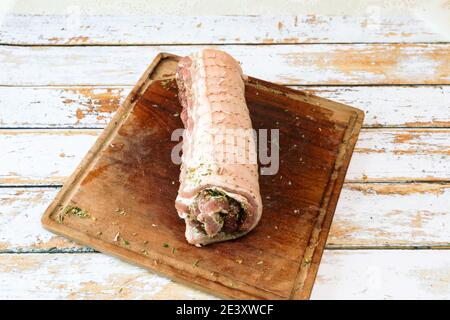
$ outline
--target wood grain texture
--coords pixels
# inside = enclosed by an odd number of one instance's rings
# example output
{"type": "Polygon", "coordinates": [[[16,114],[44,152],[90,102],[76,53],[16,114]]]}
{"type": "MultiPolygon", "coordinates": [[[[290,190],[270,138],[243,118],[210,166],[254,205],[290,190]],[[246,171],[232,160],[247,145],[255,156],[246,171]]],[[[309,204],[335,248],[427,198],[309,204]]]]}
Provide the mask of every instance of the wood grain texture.
{"type": "MultiPolygon", "coordinates": [[[[103,128],[111,119],[115,111],[131,90],[130,86],[94,86],[90,87],[0,87],[0,128],[103,128]]],[[[450,127],[450,86],[357,86],[353,87],[341,86],[310,86],[306,87],[294,86],[295,89],[305,90],[315,95],[360,108],[366,112],[364,127],[450,127]]]]}
{"type": "Polygon", "coordinates": [[[450,131],[446,129],[391,129],[373,130],[367,129],[360,135],[347,176],[347,181],[448,181],[450,177],[449,161],[450,153],[450,131]]]}
{"type": "Polygon", "coordinates": [[[73,252],[87,250],[71,241],[44,230],[40,222],[42,214],[56,195],[58,188],[0,188],[0,252],[49,252],[53,250],[73,252]]]}
{"type": "Polygon", "coordinates": [[[378,246],[394,247],[398,246],[413,247],[450,247],[450,237],[448,231],[450,227],[450,216],[448,212],[448,203],[450,203],[450,184],[393,184],[389,183],[373,184],[368,183],[360,184],[350,184],[345,185],[340,198],[328,240],[329,247],[353,247],[378,246]]]}
{"type": "MultiPolygon", "coordinates": [[[[308,45],[234,45],[213,47],[226,51],[242,62],[245,73],[268,81],[284,84],[320,85],[372,84],[450,84],[450,44],[312,44],[308,45]]],[[[205,46],[156,46],[76,47],[28,47],[0,46],[0,70],[11,70],[0,74],[0,85],[22,86],[46,85],[133,85],[158,52],[167,51],[179,55],[186,55],[205,46]]]]}
{"type": "MultiPolygon", "coordinates": [[[[346,178],[348,182],[393,181],[450,181],[449,159],[450,129],[362,129],[346,178]]],[[[73,170],[96,140],[101,131],[92,129],[80,130],[53,129],[41,130],[12,130],[2,129],[0,133],[0,144],[4,152],[0,154],[0,184],[7,185],[61,185],[73,170]]]]}
{"type": "Polygon", "coordinates": [[[126,2],[119,0],[60,0],[56,2],[52,0],[42,0],[37,3],[26,0],[15,0],[0,7],[0,12],[28,15],[69,14],[79,9],[77,13],[84,16],[113,15],[121,14],[129,16],[148,15],[174,15],[181,16],[190,15],[194,16],[223,15],[275,15],[279,16],[292,14],[293,12],[303,14],[340,15],[353,16],[370,15],[372,7],[376,7],[385,15],[415,16],[417,10],[426,12],[447,9],[449,4],[444,0],[434,0],[424,4],[422,0],[395,1],[390,2],[380,1],[370,1],[370,6],[365,2],[358,0],[334,0],[332,6],[326,1],[313,1],[281,0],[275,3],[270,0],[242,0],[216,1],[212,6],[210,0],[198,0],[194,2],[187,0],[154,0],[150,2],[145,0],[137,0],[126,2]]]}
{"type": "Polygon", "coordinates": [[[124,87],[0,87],[0,127],[17,128],[50,128],[54,127],[81,128],[103,128],[108,123],[119,106],[131,90],[131,87],[126,86],[124,87]]]}
{"type": "Polygon", "coordinates": [[[356,251],[338,251],[326,252],[321,265],[312,297],[317,297],[323,299],[447,299],[450,295],[450,250],[403,250],[371,251],[360,250],[356,251]]]}
{"type": "MultiPolygon", "coordinates": [[[[404,248],[449,247],[450,243],[448,232],[450,225],[450,216],[446,213],[450,202],[450,185],[421,183],[417,184],[396,184],[346,183],[343,187],[327,243],[327,248],[354,248],[375,247],[382,248],[399,246],[404,248]]],[[[57,194],[60,188],[0,188],[0,252],[73,252],[88,251],[89,249],[43,229],[39,221],[42,214],[57,194]]]]}
{"type": "Polygon", "coordinates": [[[0,43],[19,45],[142,45],[165,44],[253,44],[264,43],[268,44],[329,43],[346,43],[361,42],[370,43],[383,42],[387,43],[400,42],[444,42],[449,40],[448,33],[425,18],[415,15],[395,15],[387,16],[378,11],[376,7],[369,8],[357,16],[312,14],[267,16],[241,15],[217,15],[213,16],[185,15],[180,16],[138,15],[85,15],[81,11],[80,15],[56,15],[8,14],[2,21],[0,43]]]}
{"type": "Polygon", "coordinates": [[[421,42],[448,41],[448,3],[444,0],[423,2],[418,0],[398,1],[372,1],[368,4],[357,0],[337,0],[331,5],[326,1],[279,1],[275,3],[267,0],[242,0],[218,1],[213,5],[207,0],[190,1],[156,0],[150,2],[141,0],[126,2],[114,0],[93,0],[57,1],[43,0],[36,4],[21,0],[17,0],[13,3],[0,6],[0,11],[4,16],[0,40],[5,43],[24,44],[68,45],[87,44],[150,44],[169,43],[173,44],[218,43],[261,43],[265,42],[282,43],[341,42],[421,42]]]}
{"type": "MultiPolygon", "coordinates": [[[[98,254],[83,253],[85,254],[0,254],[0,273],[1,299],[212,299],[216,297],[169,280],[137,267],[131,266],[117,259],[98,254]]],[[[450,294],[450,250],[326,250],[322,262],[311,299],[447,299],[450,294]]]]}

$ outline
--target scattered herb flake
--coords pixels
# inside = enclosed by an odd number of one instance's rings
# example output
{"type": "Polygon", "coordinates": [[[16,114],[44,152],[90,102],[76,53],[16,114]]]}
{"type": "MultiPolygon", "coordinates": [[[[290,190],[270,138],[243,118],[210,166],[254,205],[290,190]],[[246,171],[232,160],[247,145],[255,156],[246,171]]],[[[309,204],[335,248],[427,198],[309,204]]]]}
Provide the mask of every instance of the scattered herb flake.
{"type": "Polygon", "coordinates": [[[168,243],[164,243],[161,245],[165,248],[169,248],[169,244],[168,243]]]}
{"type": "Polygon", "coordinates": [[[115,211],[116,214],[124,216],[128,214],[127,213],[124,209],[119,208],[118,207],[115,211]]]}
{"type": "Polygon", "coordinates": [[[176,250],[176,248],[174,246],[172,249],[172,254],[174,254],[176,250]]]}
{"type": "Polygon", "coordinates": [[[196,260],[193,265],[195,267],[197,267],[199,264],[200,260],[196,260]]]}
{"type": "Polygon", "coordinates": [[[60,223],[62,223],[65,217],[69,215],[74,215],[83,218],[89,217],[89,215],[87,212],[87,211],[81,209],[81,208],[69,205],[66,206],[61,208],[60,207],[60,211],[57,217],[57,221],[60,223]]]}

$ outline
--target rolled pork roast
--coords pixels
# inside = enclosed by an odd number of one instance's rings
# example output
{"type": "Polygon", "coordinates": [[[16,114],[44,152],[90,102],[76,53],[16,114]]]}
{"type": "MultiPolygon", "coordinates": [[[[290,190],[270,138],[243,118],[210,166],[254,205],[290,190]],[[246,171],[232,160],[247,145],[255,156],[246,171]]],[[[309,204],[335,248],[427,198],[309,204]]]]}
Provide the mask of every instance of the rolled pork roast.
{"type": "Polygon", "coordinates": [[[258,166],[256,160],[256,140],[245,99],[244,93],[245,89],[242,70],[238,62],[226,52],[210,49],[206,49],[181,59],[178,65],[176,75],[179,99],[183,108],[180,116],[185,127],[183,135],[182,158],[180,177],[180,185],[175,205],[179,215],[186,223],[186,239],[191,244],[199,246],[237,238],[246,234],[256,226],[262,214],[262,204],[258,180],[258,166]]]}

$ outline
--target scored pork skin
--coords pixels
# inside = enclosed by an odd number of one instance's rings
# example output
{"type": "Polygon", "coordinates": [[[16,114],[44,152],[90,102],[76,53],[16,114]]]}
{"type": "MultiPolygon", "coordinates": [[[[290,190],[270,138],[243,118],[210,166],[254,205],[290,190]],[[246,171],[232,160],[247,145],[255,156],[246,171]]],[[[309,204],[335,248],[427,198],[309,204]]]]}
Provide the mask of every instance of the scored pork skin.
{"type": "MultiPolygon", "coordinates": [[[[262,205],[258,180],[258,167],[256,162],[244,161],[243,163],[198,159],[203,156],[218,153],[224,150],[226,142],[215,136],[215,132],[227,129],[253,129],[245,99],[243,74],[238,62],[225,52],[211,49],[206,49],[180,60],[176,75],[179,99],[183,107],[181,118],[185,127],[183,138],[183,151],[179,190],[175,205],[179,215],[186,223],[186,239],[190,244],[201,245],[237,238],[247,233],[255,227],[262,215],[262,205]]],[[[233,153],[250,155],[254,150],[256,143],[253,136],[242,135],[237,131],[234,135],[247,142],[243,145],[234,145],[233,153]]]]}

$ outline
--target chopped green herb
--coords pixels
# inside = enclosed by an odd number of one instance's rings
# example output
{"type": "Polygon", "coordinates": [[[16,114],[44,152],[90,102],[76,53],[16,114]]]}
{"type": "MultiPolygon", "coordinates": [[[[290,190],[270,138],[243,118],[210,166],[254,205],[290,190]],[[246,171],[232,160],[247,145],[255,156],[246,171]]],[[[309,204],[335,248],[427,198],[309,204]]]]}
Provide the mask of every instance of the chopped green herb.
{"type": "Polygon", "coordinates": [[[174,246],[172,249],[172,253],[174,254],[176,250],[176,248],[174,246]]]}
{"type": "Polygon", "coordinates": [[[81,208],[69,205],[66,206],[60,209],[60,211],[57,217],[57,221],[60,223],[62,223],[65,217],[69,215],[74,215],[82,218],[86,218],[90,216],[89,215],[87,212],[87,211],[81,209],[81,208]]]}
{"type": "Polygon", "coordinates": [[[165,248],[169,248],[169,244],[167,243],[163,243],[162,247],[163,246],[165,248]]]}
{"type": "Polygon", "coordinates": [[[193,265],[195,267],[197,267],[199,264],[200,260],[196,260],[193,265]]]}

